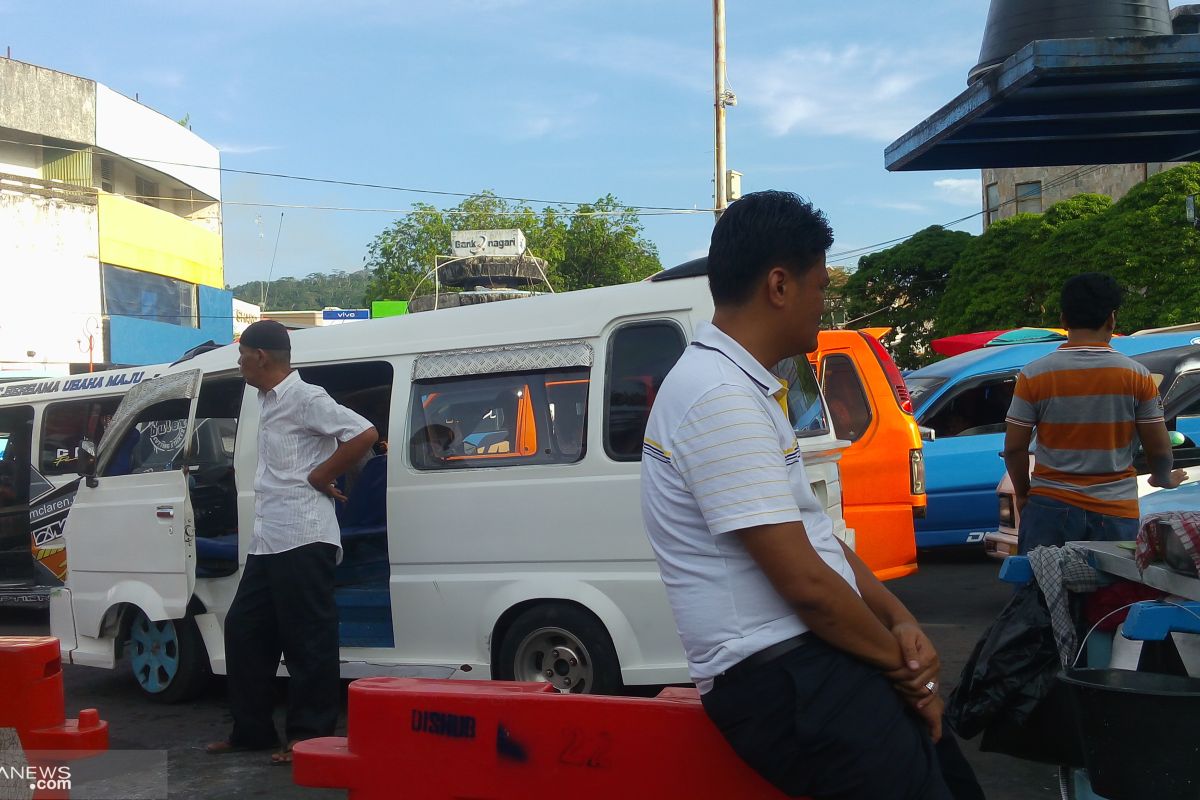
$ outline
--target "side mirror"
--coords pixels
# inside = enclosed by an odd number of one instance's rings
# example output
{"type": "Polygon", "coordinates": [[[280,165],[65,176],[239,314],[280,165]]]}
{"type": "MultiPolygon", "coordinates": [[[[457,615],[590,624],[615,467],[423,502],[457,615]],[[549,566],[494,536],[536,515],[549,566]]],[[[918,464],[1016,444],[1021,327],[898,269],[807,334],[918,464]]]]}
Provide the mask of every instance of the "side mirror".
{"type": "Polygon", "coordinates": [[[94,487],[99,484],[95,476],[96,468],[96,448],[94,443],[90,439],[84,438],[81,442],[79,448],[79,457],[77,463],[78,474],[86,480],[87,486],[94,487]]]}
{"type": "Polygon", "coordinates": [[[918,426],[918,428],[921,440],[931,442],[936,441],[936,435],[935,430],[929,427],[922,426],[918,426]]]}

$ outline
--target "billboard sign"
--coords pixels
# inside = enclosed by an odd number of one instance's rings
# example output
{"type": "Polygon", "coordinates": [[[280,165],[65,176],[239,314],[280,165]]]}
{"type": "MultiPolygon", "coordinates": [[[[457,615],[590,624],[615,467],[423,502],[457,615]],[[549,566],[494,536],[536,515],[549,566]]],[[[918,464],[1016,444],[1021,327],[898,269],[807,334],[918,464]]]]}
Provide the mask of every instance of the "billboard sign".
{"type": "Polygon", "coordinates": [[[451,254],[456,257],[485,256],[519,256],[525,253],[527,246],[525,236],[520,229],[508,229],[504,230],[474,230],[452,231],[452,239],[451,254]]]}

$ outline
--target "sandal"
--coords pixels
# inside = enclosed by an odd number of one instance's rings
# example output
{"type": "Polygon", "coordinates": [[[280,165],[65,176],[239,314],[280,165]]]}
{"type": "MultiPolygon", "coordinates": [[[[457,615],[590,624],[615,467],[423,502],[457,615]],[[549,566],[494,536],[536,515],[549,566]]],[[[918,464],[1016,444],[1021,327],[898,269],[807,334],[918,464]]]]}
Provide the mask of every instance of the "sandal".
{"type": "Polygon", "coordinates": [[[272,766],[287,766],[291,764],[293,760],[293,756],[292,747],[300,740],[293,740],[287,744],[286,748],[271,754],[270,762],[272,766]]]}

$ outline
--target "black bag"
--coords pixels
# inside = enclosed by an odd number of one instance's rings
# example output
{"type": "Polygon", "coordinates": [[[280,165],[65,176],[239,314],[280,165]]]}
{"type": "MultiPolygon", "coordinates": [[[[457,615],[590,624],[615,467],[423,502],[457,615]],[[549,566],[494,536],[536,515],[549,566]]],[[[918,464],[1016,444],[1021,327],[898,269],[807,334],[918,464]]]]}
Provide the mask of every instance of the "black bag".
{"type": "Polygon", "coordinates": [[[947,719],[957,735],[968,740],[983,732],[981,749],[1054,764],[1082,767],[1082,756],[1074,726],[1074,714],[1056,677],[1062,670],[1048,610],[1035,582],[1020,587],[974,648],[947,706],[947,719]]]}

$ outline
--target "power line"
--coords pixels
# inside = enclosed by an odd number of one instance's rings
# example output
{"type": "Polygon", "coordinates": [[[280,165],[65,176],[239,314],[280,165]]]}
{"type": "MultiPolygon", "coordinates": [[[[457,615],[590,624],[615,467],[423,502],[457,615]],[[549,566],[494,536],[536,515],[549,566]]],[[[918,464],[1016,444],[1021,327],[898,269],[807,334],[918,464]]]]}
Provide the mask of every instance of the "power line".
{"type": "MultiPolygon", "coordinates": [[[[225,167],[129,156],[120,156],[129,160],[148,163],[218,171],[223,173],[238,174],[260,177],[267,177],[313,183],[451,197],[472,198],[481,196],[480,192],[459,192],[405,187],[392,185],[252,170],[247,170],[225,167]]],[[[594,205],[595,201],[578,202],[499,195],[486,195],[498,199],[516,202],[568,206],[594,205]]],[[[0,139],[0,143],[4,143],[70,152],[91,152],[91,147],[72,148],[6,139],[0,139]]],[[[698,211],[679,207],[657,206],[625,206],[633,210],[688,212],[698,211]]],[[[703,209],[707,213],[713,213],[713,209],[703,209]]]]}

